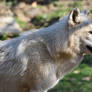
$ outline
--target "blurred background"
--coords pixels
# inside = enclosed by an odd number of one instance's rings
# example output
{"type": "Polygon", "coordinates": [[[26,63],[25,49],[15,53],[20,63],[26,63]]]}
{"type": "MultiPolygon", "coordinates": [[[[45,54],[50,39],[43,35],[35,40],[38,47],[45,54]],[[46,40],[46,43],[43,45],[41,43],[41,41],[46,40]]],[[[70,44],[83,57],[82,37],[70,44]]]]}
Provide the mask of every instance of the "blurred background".
{"type": "MultiPolygon", "coordinates": [[[[31,29],[36,29],[49,26],[56,22],[61,18],[67,14],[74,8],[76,7],[81,9],[88,9],[90,12],[89,18],[92,19],[92,0],[0,0],[0,41],[3,40],[8,40],[18,36],[23,32],[27,31],[31,31],[31,29]]],[[[82,64],[76,69],[71,73],[64,77],[64,79],[60,81],[58,85],[49,91],[50,92],[92,92],[92,57],[88,55],[86,55],[84,59],[82,64]]]]}

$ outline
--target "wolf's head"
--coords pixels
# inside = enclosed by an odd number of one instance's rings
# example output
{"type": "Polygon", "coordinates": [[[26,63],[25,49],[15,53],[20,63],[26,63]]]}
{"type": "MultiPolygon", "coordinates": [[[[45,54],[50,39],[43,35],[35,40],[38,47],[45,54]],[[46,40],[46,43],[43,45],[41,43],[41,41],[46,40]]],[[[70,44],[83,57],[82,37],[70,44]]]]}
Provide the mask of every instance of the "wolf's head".
{"type": "Polygon", "coordinates": [[[47,30],[49,31],[50,29],[50,32],[47,32],[47,36],[44,38],[46,41],[46,45],[50,54],[52,54],[50,55],[56,59],[60,59],[66,57],[64,58],[68,59],[72,57],[81,56],[85,53],[90,54],[88,53],[92,54],[92,23],[90,19],[88,17],[89,12],[86,10],[80,11],[80,10],[76,8],[74,9],[69,13],[71,14],[69,14],[63,18],[58,22],[55,24],[51,26],[46,29],[47,30]],[[48,40],[49,39],[51,40],[48,40]]]}
{"type": "Polygon", "coordinates": [[[84,10],[80,12],[80,10],[76,8],[77,9],[73,9],[69,15],[68,18],[68,26],[69,36],[70,34],[69,39],[68,46],[74,50],[76,51],[77,50],[78,52],[78,49],[80,53],[83,53],[92,54],[92,20],[91,22],[89,18],[88,20],[88,16],[89,12],[86,10],[84,10]]]}

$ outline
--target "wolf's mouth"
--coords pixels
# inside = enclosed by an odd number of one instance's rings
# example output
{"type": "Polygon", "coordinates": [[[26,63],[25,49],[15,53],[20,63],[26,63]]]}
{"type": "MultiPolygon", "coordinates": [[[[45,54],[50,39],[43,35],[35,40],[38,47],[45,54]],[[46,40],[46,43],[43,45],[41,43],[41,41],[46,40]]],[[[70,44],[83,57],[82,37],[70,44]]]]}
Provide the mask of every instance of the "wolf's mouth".
{"type": "Polygon", "coordinates": [[[86,46],[88,50],[92,53],[92,47],[88,45],[86,46]]]}

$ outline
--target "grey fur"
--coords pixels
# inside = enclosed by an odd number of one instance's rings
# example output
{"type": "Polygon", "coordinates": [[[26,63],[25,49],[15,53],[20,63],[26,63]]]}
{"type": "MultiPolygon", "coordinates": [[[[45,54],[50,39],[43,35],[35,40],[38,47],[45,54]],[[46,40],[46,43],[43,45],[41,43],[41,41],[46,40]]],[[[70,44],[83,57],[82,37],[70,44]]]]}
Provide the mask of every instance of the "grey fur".
{"type": "Polygon", "coordinates": [[[89,33],[90,29],[92,32],[92,22],[86,18],[88,17],[83,15],[85,14],[80,13],[79,10],[76,9],[76,11],[78,11],[78,16],[75,16],[75,13],[74,15],[77,20],[80,16],[80,24],[77,24],[77,22],[73,21],[72,17],[71,17],[75,10],[75,9],[74,9],[71,14],[68,15],[61,19],[60,21],[53,25],[49,27],[30,32],[23,34],[19,35],[21,36],[11,40],[8,40],[0,42],[0,92],[45,92],[54,87],[58,82],[61,79],[69,72],[70,72],[76,67],[80,64],[83,58],[83,54],[86,53],[90,52],[86,47],[86,45],[92,46],[92,35],[91,37],[89,33]]]}

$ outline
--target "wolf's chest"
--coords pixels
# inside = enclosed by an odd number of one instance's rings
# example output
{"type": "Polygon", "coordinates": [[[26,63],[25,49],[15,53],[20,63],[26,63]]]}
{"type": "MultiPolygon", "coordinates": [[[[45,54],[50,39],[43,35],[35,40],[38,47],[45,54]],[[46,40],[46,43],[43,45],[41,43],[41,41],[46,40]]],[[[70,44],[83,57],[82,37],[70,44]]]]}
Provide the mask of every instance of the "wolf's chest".
{"type": "Polygon", "coordinates": [[[57,66],[57,74],[56,72],[57,78],[61,78],[69,72],[70,72],[80,64],[83,58],[81,57],[77,57],[79,58],[69,60],[65,61],[67,60],[64,61],[64,59],[62,60],[61,61],[57,66]]]}

